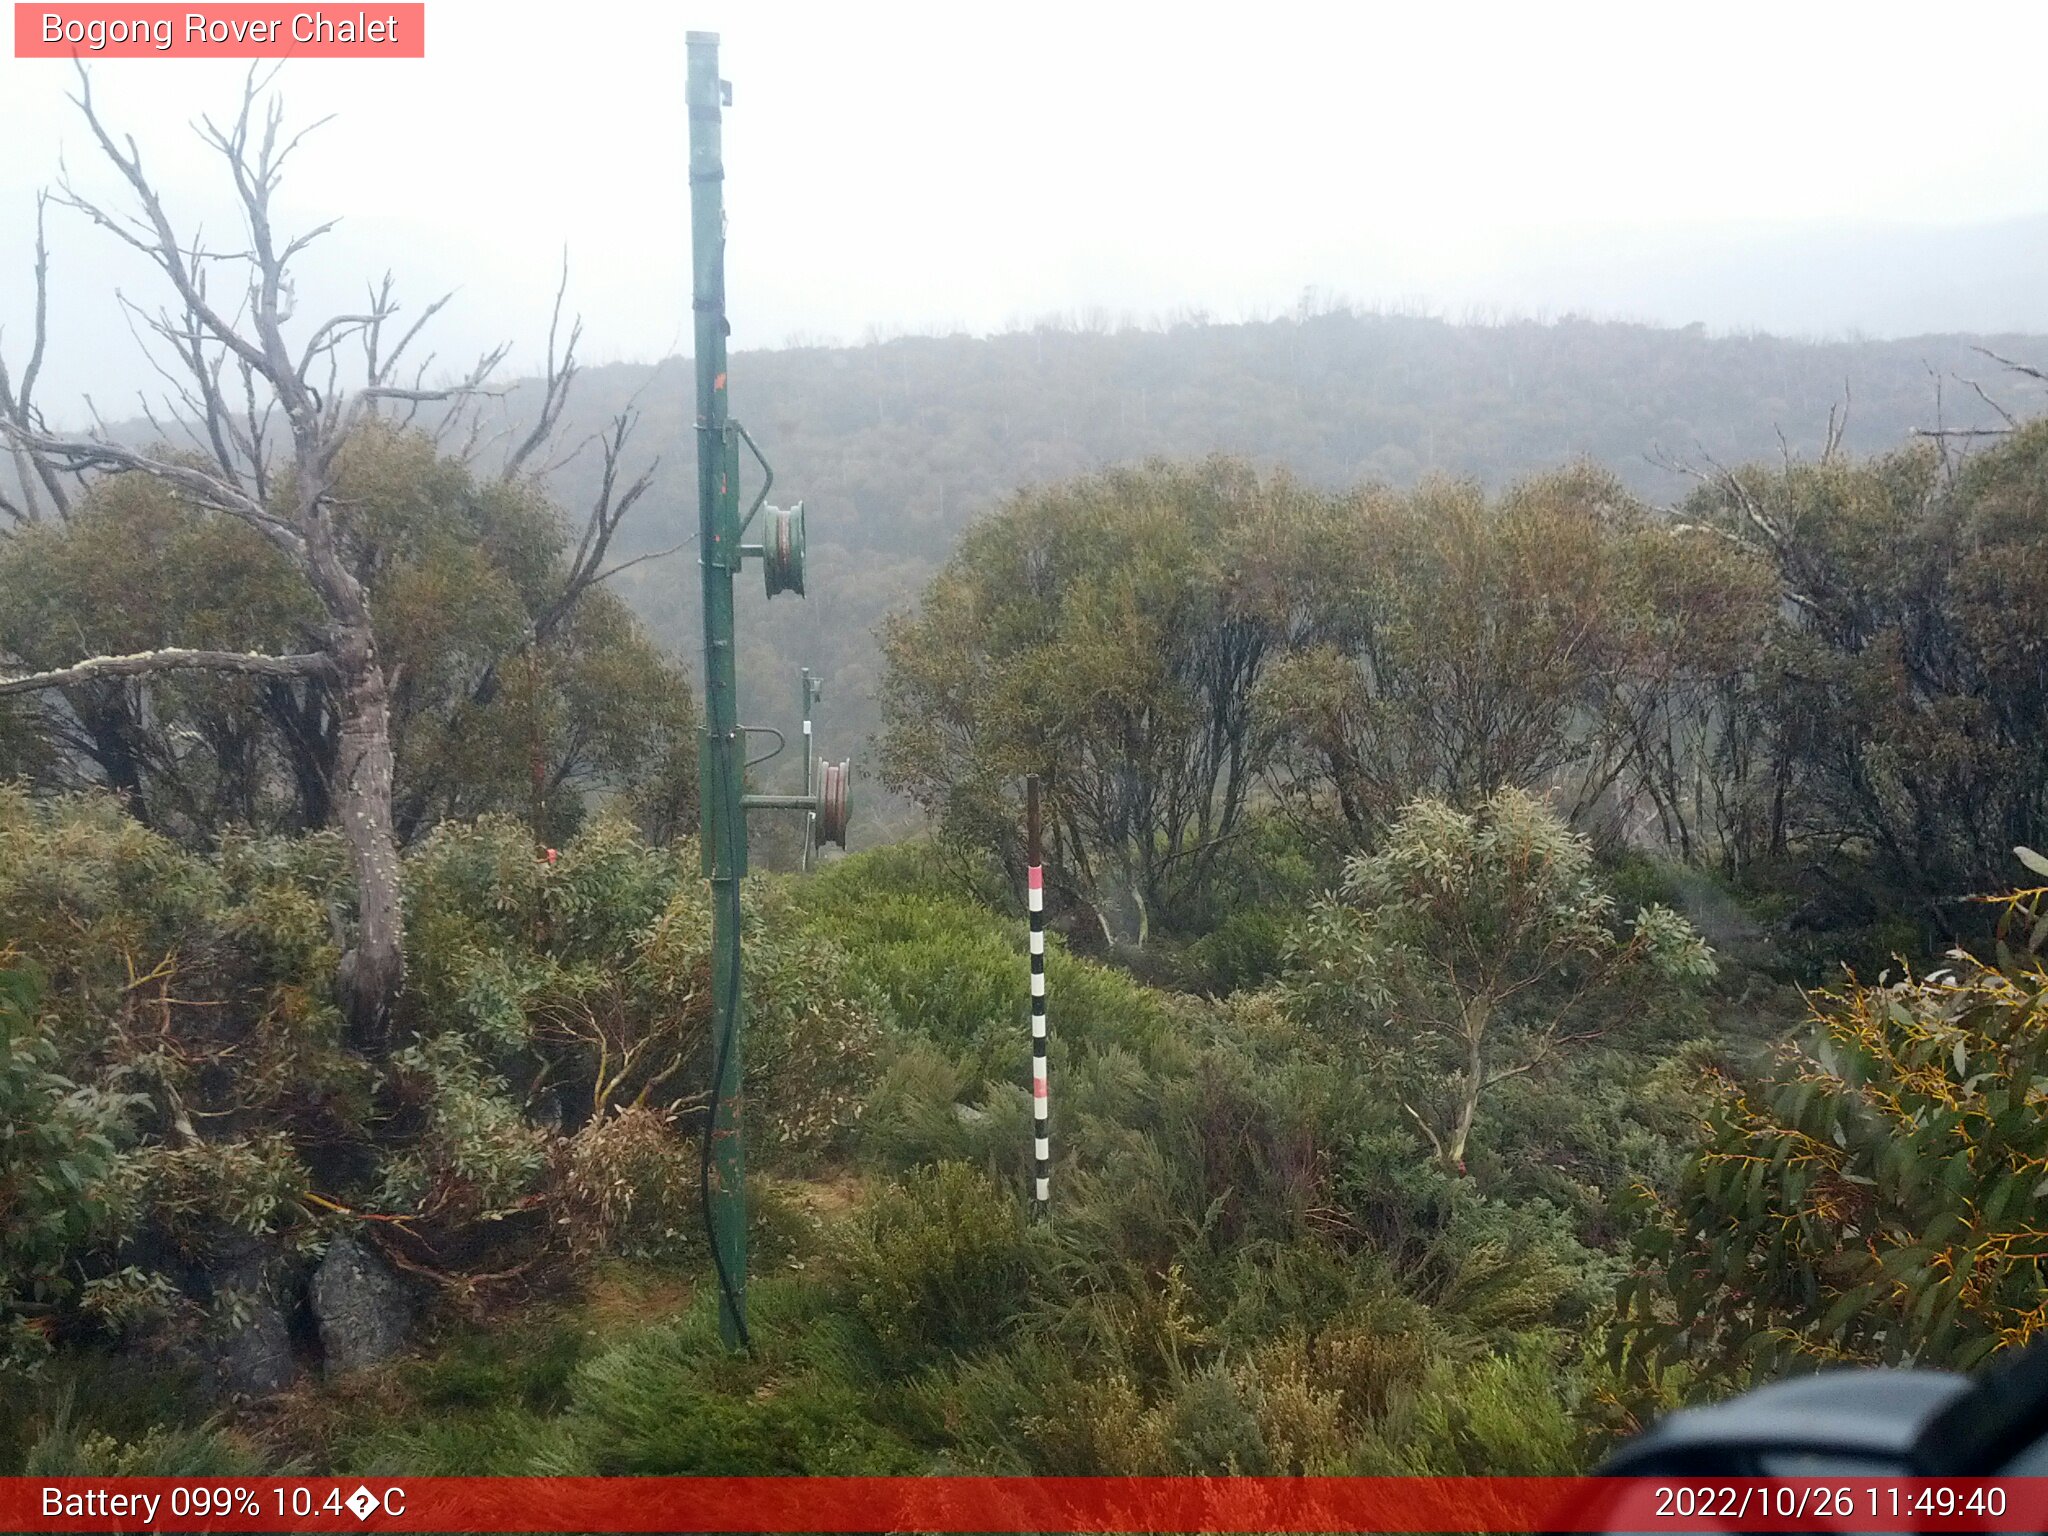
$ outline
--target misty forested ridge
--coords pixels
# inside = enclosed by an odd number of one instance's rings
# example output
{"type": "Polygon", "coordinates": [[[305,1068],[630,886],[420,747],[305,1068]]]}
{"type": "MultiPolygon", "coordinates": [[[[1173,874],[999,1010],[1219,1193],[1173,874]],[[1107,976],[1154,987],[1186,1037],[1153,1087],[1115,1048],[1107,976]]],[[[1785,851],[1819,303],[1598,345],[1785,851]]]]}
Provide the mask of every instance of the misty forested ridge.
{"type": "MultiPolygon", "coordinates": [[[[1184,322],[1156,329],[1056,326],[996,337],[915,336],[865,345],[736,352],[733,410],[771,447],[779,494],[806,499],[818,574],[806,604],[764,608],[746,630],[746,682],[768,721],[789,727],[790,677],[801,664],[818,670],[830,686],[822,715],[861,761],[876,723],[874,625],[913,598],[969,523],[1018,489],[1150,458],[1233,454],[1331,490],[1374,481],[1405,489],[1432,473],[1471,478],[1490,488],[1585,457],[1653,504],[1675,505],[1711,466],[1818,453],[1839,416],[1852,454],[1893,448],[1919,429],[1997,427],[1999,416],[1965,381],[1979,381],[2006,407],[2023,409],[2041,387],[1987,357],[2034,358],[2039,339],[2000,335],[1819,342],[1581,319],[1474,324],[1340,309],[1242,325],[1184,322]]],[[[665,453],[644,506],[621,538],[637,552],[669,548],[688,536],[694,520],[687,438],[689,362],[679,358],[657,367],[594,366],[580,379],[569,420],[587,430],[633,400],[642,413],[641,444],[665,453]]],[[[697,632],[694,567],[688,553],[631,571],[618,587],[662,642],[687,655],[697,632]]],[[[578,504],[594,470],[588,459],[562,473],[563,500],[578,504]]],[[[908,826],[893,807],[888,829],[908,826]]]]}
{"type": "MultiPolygon", "coordinates": [[[[744,884],[749,1338],[722,1339],[707,1227],[718,1073],[714,897],[705,877],[690,366],[580,368],[561,313],[547,377],[494,393],[489,365],[439,386],[400,368],[392,287],[334,320],[293,314],[289,247],[266,233],[280,163],[253,77],[238,121],[207,129],[254,232],[248,249],[196,253],[114,134],[98,134],[146,217],[128,226],[167,297],[152,330],[184,408],[143,426],[68,434],[45,419],[17,336],[0,359],[0,1232],[0,1473],[1566,1475],[1666,1413],[1829,1363],[1975,1369],[2048,1329],[2039,1212],[2048,1133],[2048,339],[2014,336],[1816,343],[1578,320],[1474,326],[1329,308],[1257,323],[920,338],[735,354],[731,403],[811,517],[805,601],[739,581],[744,724],[790,725],[799,664],[824,673],[823,744],[855,753],[857,847],[803,874],[764,818],[744,884]],[[1052,1196],[1036,1213],[1025,779],[1042,787],[1052,1196]],[[247,302],[223,314],[203,273],[240,266],[247,302]],[[325,383],[342,342],[368,341],[356,383],[325,383]]],[[[67,189],[51,210],[112,218],[67,189]]]]}
{"type": "MultiPolygon", "coordinates": [[[[1235,324],[1183,318],[1146,326],[1069,316],[1017,334],[904,336],[852,346],[807,346],[734,353],[734,413],[771,446],[779,499],[805,499],[817,572],[806,602],[762,607],[742,633],[743,679],[761,721],[792,730],[794,672],[809,665],[828,685],[820,720],[854,759],[868,797],[852,829],[857,847],[912,829],[910,809],[867,775],[865,758],[878,725],[876,625],[920,591],[965,527],[1017,490],[1148,458],[1232,454],[1333,490],[1373,481],[1404,489],[1433,474],[1469,478],[1489,488],[1582,458],[1602,465],[1652,505],[1676,505],[1713,466],[1818,454],[1838,420],[1847,452],[1879,452],[1925,430],[1996,428],[1999,407],[2024,411],[2043,386],[1996,361],[2038,356],[2041,338],[2013,335],[1807,340],[1574,317],[1482,323],[1331,307],[1308,296],[1295,317],[1235,324]]],[[[689,358],[583,368],[556,436],[573,445],[630,409],[637,414],[628,467],[652,469],[646,494],[616,537],[623,558],[651,557],[612,583],[664,647],[686,659],[698,644],[689,358]]],[[[602,456],[583,451],[549,477],[563,506],[586,505],[604,469],[602,456]]],[[[540,379],[505,384],[492,431],[516,440],[537,409],[540,379]]],[[[149,425],[133,420],[114,429],[123,441],[146,442],[149,425]]]]}

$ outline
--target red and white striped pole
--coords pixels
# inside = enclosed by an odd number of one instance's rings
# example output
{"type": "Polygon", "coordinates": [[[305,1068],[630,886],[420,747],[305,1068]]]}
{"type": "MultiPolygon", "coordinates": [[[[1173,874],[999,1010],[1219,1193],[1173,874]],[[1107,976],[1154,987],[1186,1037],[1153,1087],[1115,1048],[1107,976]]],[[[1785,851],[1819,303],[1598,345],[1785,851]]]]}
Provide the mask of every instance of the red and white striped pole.
{"type": "Polygon", "coordinates": [[[1031,1012],[1034,1133],[1034,1212],[1043,1212],[1049,1201],[1050,1150],[1048,1108],[1048,1076],[1043,875],[1040,830],[1039,781],[1034,774],[1027,779],[1027,898],[1029,926],[1030,1006],[1031,1012]]]}

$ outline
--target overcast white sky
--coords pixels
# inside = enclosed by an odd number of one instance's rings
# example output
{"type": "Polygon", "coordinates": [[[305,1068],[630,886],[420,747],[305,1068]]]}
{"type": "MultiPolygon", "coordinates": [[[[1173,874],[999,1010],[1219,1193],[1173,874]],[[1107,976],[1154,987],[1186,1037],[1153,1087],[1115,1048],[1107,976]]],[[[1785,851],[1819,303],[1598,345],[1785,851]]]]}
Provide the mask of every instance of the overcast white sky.
{"type": "MultiPolygon", "coordinates": [[[[934,327],[989,330],[1078,309],[1155,315],[1193,307],[1221,318],[1289,310],[1304,288],[1461,315],[1474,306],[1807,331],[2033,327],[2048,310],[2048,91],[2048,7],[2037,4],[1371,4],[953,4],[430,0],[425,61],[300,61],[281,80],[296,120],[337,115],[302,151],[286,202],[305,222],[344,215],[307,287],[393,268],[416,300],[461,287],[439,338],[451,361],[506,335],[537,344],[565,244],[591,361],[658,358],[678,349],[687,317],[684,31],[719,30],[736,101],[727,118],[730,283],[736,347],[934,327]],[[1866,234],[1896,225],[1901,259],[1872,261],[1866,234]]],[[[67,102],[68,63],[0,58],[0,319],[12,352],[24,335],[32,194],[66,155],[83,186],[116,192],[67,102]]],[[[175,57],[95,66],[106,116],[135,133],[172,206],[227,233],[219,176],[185,123],[232,106],[244,66],[175,57]]],[[[145,293],[148,281],[73,218],[55,215],[50,407],[88,388],[110,409],[143,382],[109,300],[114,285],[145,293]]]]}

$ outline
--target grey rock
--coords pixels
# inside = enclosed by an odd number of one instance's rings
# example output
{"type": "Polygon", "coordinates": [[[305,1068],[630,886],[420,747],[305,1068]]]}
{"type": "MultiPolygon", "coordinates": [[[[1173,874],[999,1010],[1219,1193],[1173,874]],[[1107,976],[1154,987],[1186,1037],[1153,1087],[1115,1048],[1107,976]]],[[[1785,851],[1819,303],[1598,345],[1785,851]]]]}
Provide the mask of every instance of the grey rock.
{"type": "Polygon", "coordinates": [[[217,1267],[211,1276],[213,1299],[209,1351],[220,1388],[227,1394],[254,1397],[278,1392],[291,1385],[297,1373],[285,1304],[259,1252],[250,1250],[217,1267]]]}
{"type": "Polygon", "coordinates": [[[387,1361],[403,1349],[413,1322],[413,1305],[407,1290],[380,1257],[355,1239],[344,1236],[333,1240],[313,1274],[308,1294],[329,1374],[338,1374],[387,1361]]]}

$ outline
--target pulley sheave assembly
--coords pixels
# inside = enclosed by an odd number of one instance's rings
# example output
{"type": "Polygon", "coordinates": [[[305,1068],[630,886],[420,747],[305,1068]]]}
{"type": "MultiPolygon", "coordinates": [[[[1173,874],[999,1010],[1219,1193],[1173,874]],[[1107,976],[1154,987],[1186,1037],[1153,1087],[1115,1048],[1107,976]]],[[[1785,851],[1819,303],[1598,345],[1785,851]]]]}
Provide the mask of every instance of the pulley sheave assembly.
{"type": "Polygon", "coordinates": [[[766,504],[775,479],[773,469],[744,426],[735,421],[726,426],[724,453],[726,495],[734,515],[728,525],[731,541],[726,548],[737,548],[740,562],[750,558],[761,561],[766,595],[771,598],[786,592],[801,596],[805,593],[806,537],[804,507],[801,499],[787,509],[766,504]],[[737,500],[731,496],[740,472],[739,449],[743,446],[750,452],[762,471],[763,481],[744,517],[737,517],[737,500]],[[742,542],[758,523],[760,527],[759,542],[742,542]]]}
{"type": "Polygon", "coordinates": [[[766,595],[771,598],[785,592],[804,595],[806,540],[803,502],[799,501],[791,508],[764,507],[761,553],[766,595]]]}
{"type": "MultiPolygon", "coordinates": [[[[785,810],[805,812],[801,865],[806,872],[812,867],[816,851],[829,843],[845,849],[850,815],[850,760],[819,762],[815,747],[813,711],[822,693],[822,683],[806,668],[800,676],[800,707],[802,718],[804,788],[801,794],[746,794],[741,805],[750,810],[785,810]]],[[[742,731],[765,731],[777,737],[777,749],[747,766],[767,761],[781,751],[781,734],[767,727],[742,727],[742,731]]]]}
{"type": "Polygon", "coordinates": [[[821,764],[817,795],[816,837],[819,844],[831,843],[843,849],[847,846],[846,838],[849,815],[850,760],[821,764]]]}

